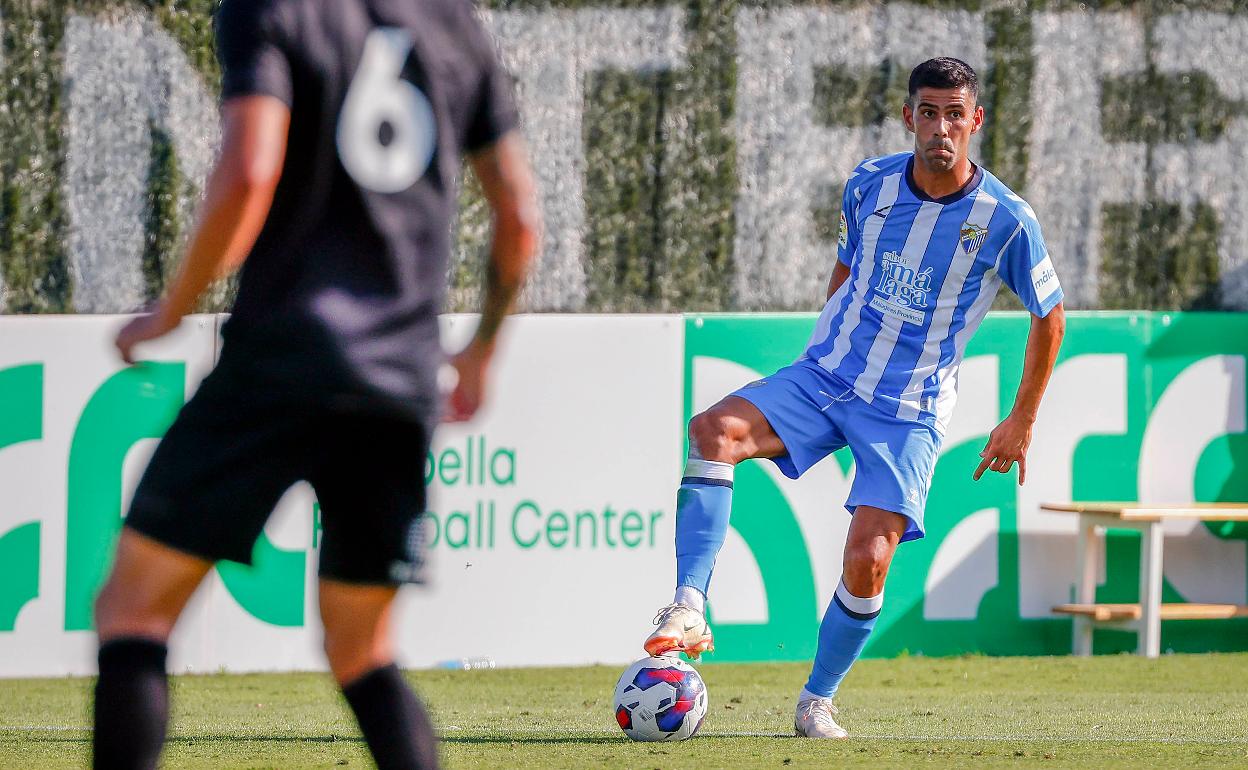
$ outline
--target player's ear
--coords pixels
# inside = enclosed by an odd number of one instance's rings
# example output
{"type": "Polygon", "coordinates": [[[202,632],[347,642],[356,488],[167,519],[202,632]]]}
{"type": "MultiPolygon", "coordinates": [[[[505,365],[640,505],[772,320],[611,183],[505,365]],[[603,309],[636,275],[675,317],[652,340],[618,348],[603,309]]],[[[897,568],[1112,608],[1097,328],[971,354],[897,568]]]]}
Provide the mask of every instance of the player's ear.
{"type": "Polygon", "coordinates": [[[913,109],[908,99],[903,102],[902,113],[903,121],[907,130],[911,133],[915,133],[913,109]]]}
{"type": "Polygon", "coordinates": [[[982,105],[976,105],[973,115],[973,123],[972,132],[973,134],[979,132],[983,126],[985,118],[985,112],[982,105]]]}

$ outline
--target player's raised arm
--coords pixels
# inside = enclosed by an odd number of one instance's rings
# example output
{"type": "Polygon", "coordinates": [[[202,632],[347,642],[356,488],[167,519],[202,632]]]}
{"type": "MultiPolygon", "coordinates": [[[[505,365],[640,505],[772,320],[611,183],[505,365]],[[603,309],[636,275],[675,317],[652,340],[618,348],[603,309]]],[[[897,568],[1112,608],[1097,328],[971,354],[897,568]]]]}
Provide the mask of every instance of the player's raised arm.
{"type": "Polygon", "coordinates": [[[162,336],[176,327],[183,316],[193,311],[201,295],[212,282],[231,273],[241,265],[252,248],[267,219],[284,164],[291,111],[284,102],[271,96],[256,95],[230,99],[222,107],[223,136],[221,154],[207,181],[205,195],[186,255],[164,297],[151,310],[128,323],[117,336],[116,345],[126,363],[133,363],[133,347],[138,343],[162,336]]]}
{"type": "Polygon", "coordinates": [[[483,402],[485,373],[493,353],[496,337],[506,315],[510,313],[526,278],[539,240],[541,221],[536,199],[532,175],[524,144],[515,130],[502,136],[499,141],[471,155],[470,162],[493,213],[494,226],[480,320],[475,334],[469,345],[451,361],[458,373],[458,381],[449,403],[448,421],[470,419],[483,402]]]}

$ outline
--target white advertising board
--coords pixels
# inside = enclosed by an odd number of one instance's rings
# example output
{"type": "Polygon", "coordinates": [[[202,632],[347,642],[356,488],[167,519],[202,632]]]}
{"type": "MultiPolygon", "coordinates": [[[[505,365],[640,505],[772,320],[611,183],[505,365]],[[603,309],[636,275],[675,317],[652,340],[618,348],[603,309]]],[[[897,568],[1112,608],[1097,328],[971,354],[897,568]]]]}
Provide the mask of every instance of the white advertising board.
{"type": "MultiPolygon", "coordinates": [[[[677,316],[585,317],[529,316],[509,323],[494,370],[489,404],[473,421],[440,429],[426,461],[433,540],[429,586],[405,589],[398,614],[399,655],[405,665],[426,666],[467,657],[490,657],[500,665],[582,663],[633,658],[654,608],[671,589],[674,489],[679,483],[682,444],[680,387],[683,319],[677,316]],[[610,613],[571,614],[594,620],[587,644],[571,648],[549,637],[549,623],[566,609],[610,606],[610,613]]],[[[148,364],[127,371],[109,344],[121,318],[0,319],[0,394],[9,400],[5,414],[26,409],[24,440],[9,439],[0,427],[0,555],[14,556],[0,571],[11,587],[0,592],[0,676],[84,674],[95,670],[90,602],[106,567],[121,516],[156,441],[178,407],[210,369],[217,347],[215,316],[190,318],[174,336],[139,351],[148,364]],[[5,608],[12,609],[11,628],[4,628],[5,608]],[[37,563],[37,578],[24,574],[37,563]]],[[[283,497],[257,549],[255,567],[221,564],[197,593],[172,639],[171,668],[185,671],[322,669],[315,589],[319,512],[310,488],[300,483],[283,497]]],[[[451,316],[443,319],[447,346],[455,349],[471,333],[475,319],[451,316]]]]}

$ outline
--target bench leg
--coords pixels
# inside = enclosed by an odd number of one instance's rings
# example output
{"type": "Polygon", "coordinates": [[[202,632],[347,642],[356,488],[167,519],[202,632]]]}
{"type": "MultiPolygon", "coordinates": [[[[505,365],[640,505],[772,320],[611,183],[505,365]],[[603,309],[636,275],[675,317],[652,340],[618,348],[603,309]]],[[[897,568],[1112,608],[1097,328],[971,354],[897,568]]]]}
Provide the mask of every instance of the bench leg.
{"type": "Polygon", "coordinates": [[[1141,614],[1138,630],[1138,653],[1147,657],[1154,658],[1159,656],[1160,648],[1160,617],[1162,586],[1162,574],[1163,530],[1160,522],[1151,522],[1142,529],[1141,553],[1140,590],[1141,614]]]}
{"type": "MultiPolygon", "coordinates": [[[[1079,571],[1076,589],[1076,602],[1083,604],[1095,603],[1095,591],[1097,583],[1097,535],[1095,526],[1087,523],[1081,515],[1077,533],[1076,556],[1079,571]]],[[[1075,655],[1088,656],[1092,654],[1093,640],[1093,623],[1091,618],[1083,615],[1076,615],[1073,619],[1073,629],[1072,650],[1075,655]]]]}

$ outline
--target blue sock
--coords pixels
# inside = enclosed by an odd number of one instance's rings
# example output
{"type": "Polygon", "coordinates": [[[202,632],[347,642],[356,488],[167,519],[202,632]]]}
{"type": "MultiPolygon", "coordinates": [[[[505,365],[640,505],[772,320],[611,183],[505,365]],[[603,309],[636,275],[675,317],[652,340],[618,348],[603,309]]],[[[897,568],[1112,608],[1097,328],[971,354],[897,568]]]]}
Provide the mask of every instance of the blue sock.
{"type": "Polygon", "coordinates": [[[730,520],[733,468],[732,464],[689,458],[678,494],[675,533],[677,565],[677,587],[691,587],[706,596],[717,555],[725,540],[730,520]]]}
{"type": "Polygon", "coordinates": [[[883,594],[868,598],[855,597],[849,592],[842,579],[820,625],[817,651],[810,676],[805,687],[806,692],[819,697],[830,698],[835,694],[841,682],[863,650],[882,606],[883,594]]]}

